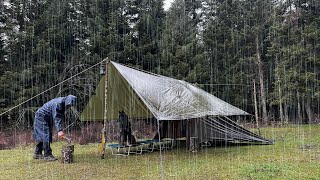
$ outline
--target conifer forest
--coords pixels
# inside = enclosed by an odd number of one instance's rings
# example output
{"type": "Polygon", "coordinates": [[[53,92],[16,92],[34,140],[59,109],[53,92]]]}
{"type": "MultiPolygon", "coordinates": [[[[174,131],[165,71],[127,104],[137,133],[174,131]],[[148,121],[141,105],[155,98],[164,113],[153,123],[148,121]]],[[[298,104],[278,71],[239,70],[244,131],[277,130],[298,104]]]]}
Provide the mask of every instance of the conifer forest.
{"type": "MultiPolygon", "coordinates": [[[[1,0],[0,8],[0,112],[3,112],[31,98],[108,57],[110,60],[151,72],[190,82],[210,93],[250,113],[255,115],[255,94],[259,119],[262,124],[268,124],[272,122],[287,123],[314,123],[319,121],[320,101],[320,1],[314,0],[176,0],[165,10],[163,0],[41,0],[1,0]]],[[[32,128],[33,114],[36,109],[52,98],[74,93],[80,99],[77,107],[80,112],[93,93],[99,81],[99,67],[96,67],[42,94],[13,110],[1,116],[1,130],[15,126],[26,128],[32,128]]]]}

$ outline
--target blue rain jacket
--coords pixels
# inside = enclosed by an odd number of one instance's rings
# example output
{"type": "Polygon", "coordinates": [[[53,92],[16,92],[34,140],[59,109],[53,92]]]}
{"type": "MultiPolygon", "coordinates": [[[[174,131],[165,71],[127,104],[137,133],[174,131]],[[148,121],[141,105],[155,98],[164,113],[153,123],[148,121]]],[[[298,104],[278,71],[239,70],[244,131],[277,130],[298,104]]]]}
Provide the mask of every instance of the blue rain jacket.
{"type": "Polygon", "coordinates": [[[40,108],[36,111],[35,115],[34,124],[34,128],[33,135],[34,139],[38,142],[52,142],[52,130],[53,122],[57,131],[58,131],[62,130],[61,126],[61,122],[64,116],[64,114],[66,107],[72,106],[76,104],[76,96],[70,95],[69,95],[65,97],[60,97],[53,99],[46,103],[40,108]]]}

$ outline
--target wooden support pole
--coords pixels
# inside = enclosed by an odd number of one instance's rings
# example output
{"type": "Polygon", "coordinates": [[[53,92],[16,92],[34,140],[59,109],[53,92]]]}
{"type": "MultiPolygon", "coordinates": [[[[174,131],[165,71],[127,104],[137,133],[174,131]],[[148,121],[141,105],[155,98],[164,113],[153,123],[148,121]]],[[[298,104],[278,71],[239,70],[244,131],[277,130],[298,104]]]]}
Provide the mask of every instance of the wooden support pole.
{"type": "Polygon", "coordinates": [[[105,88],[104,101],[105,99],[104,106],[104,125],[102,131],[102,137],[100,147],[100,158],[103,159],[104,159],[104,157],[106,146],[106,142],[107,138],[106,134],[106,127],[107,113],[107,94],[108,78],[108,67],[109,61],[108,56],[105,60],[106,63],[105,68],[105,88]]]}

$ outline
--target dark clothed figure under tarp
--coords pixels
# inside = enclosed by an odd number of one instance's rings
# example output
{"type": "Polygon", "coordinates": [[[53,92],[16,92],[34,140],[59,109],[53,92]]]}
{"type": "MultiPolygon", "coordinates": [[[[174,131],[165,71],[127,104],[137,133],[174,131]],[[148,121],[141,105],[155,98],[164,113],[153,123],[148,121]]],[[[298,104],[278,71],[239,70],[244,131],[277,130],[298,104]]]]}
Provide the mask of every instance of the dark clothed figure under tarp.
{"type": "Polygon", "coordinates": [[[133,135],[132,136],[131,124],[128,117],[124,111],[120,112],[119,110],[119,121],[120,135],[120,139],[119,144],[122,145],[134,144],[135,143],[135,139],[133,135]],[[128,144],[127,142],[128,140],[128,144]]]}
{"type": "Polygon", "coordinates": [[[35,158],[37,159],[41,158],[42,154],[42,151],[44,151],[44,157],[51,156],[52,156],[52,151],[50,147],[50,143],[52,142],[52,128],[53,124],[54,124],[57,131],[62,131],[61,124],[61,123],[63,119],[65,110],[72,106],[76,104],[76,97],[72,95],[69,95],[65,97],[60,97],[53,99],[46,103],[40,108],[35,112],[34,127],[33,135],[34,139],[39,143],[36,145],[35,154],[35,158]]]}

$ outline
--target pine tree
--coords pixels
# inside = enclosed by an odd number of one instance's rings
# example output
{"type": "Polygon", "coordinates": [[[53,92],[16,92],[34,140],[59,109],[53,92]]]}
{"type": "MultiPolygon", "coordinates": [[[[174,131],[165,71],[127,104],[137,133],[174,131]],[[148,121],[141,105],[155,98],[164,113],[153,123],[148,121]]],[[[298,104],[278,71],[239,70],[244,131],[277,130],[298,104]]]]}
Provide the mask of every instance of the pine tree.
{"type": "Polygon", "coordinates": [[[268,37],[270,28],[272,24],[272,20],[271,18],[274,10],[272,9],[277,5],[277,1],[262,1],[258,0],[253,2],[245,3],[244,6],[249,13],[244,14],[247,19],[248,17],[248,38],[249,42],[253,43],[252,49],[255,49],[254,55],[256,60],[256,66],[258,70],[257,77],[259,81],[260,87],[260,92],[262,111],[262,119],[265,124],[268,124],[267,104],[268,101],[267,96],[268,93],[267,90],[268,89],[266,75],[269,63],[267,65],[268,59],[266,56],[266,51],[269,46],[268,37]]]}
{"type": "Polygon", "coordinates": [[[280,102],[277,102],[282,115],[287,121],[289,111],[294,111],[299,122],[303,122],[303,119],[308,119],[309,124],[314,118],[314,110],[313,106],[319,96],[319,74],[318,70],[319,64],[319,29],[317,28],[320,24],[319,13],[320,6],[314,1],[286,1],[282,6],[279,18],[281,21],[273,28],[277,35],[272,41],[272,48],[270,48],[270,55],[276,58],[276,78],[274,94],[278,94],[280,102]],[[306,112],[307,118],[303,118],[306,112]]]}
{"type": "Polygon", "coordinates": [[[250,65],[245,59],[249,56],[247,55],[250,44],[246,40],[243,32],[245,19],[243,14],[240,2],[236,1],[214,1],[208,0],[204,2],[205,24],[203,38],[206,53],[210,60],[210,67],[208,70],[210,73],[210,84],[221,84],[223,85],[211,86],[211,91],[212,91],[221,98],[233,104],[239,104],[242,108],[250,110],[251,103],[250,99],[251,89],[245,85],[251,82],[251,79],[254,73],[254,69],[245,67],[250,65]],[[241,84],[234,86],[231,84],[241,84]],[[237,91],[240,93],[233,93],[237,91]]]}
{"type": "Polygon", "coordinates": [[[200,1],[188,1],[176,0],[172,5],[167,14],[166,23],[162,43],[161,65],[163,74],[181,79],[184,79],[193,82],[197,82],[196,77],[198,71],[201,76],[202,69],[201,62],[198,62],[199,58],[202,62],[203,59],[200,54],[202,54],[202,49],[199,38],[198,24],[200,23],[200,14],[196,11],[202,7],[200,1]],[[200,55],[196,58],[195,58],[198,53],[200,55]],[[197,66],[199,70],[194,69],[197,66]]]}
{"type": "Polygon", "coordinates": [[[137,0],[135,1],[126,1],[125,15],[128,20],[130,28],[130,33],[131,41],[132,45],[130,50],[131,54],[128,58],[128,63],[136,64],[146,70],[151,71],[157,72],[158,69],[154,68],[159,67],[160,55],[160,41],[163,27],[163,23],[165,16],[163,8],[163,1],[149,0],[137,0]]]}

